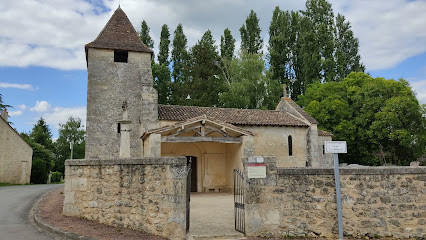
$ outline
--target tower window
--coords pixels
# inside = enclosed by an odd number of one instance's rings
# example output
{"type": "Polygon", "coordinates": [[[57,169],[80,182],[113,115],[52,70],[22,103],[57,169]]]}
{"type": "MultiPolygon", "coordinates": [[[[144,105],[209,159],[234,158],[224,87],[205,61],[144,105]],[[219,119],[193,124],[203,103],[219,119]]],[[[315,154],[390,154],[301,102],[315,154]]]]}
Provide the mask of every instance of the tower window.
{"type": "Polygon", "coordinates": [[[290,156],[294,155],[292,153],[292,136],[288,136],[288,148],[289,156],[290,156]]]}
{"type": "Polygon", "coordinates": [[[117,133],[121,133],[121,123],[117,123],[117,133]]]}
{"type": "Polygon", "coordinates": [[[118,50],[114,50],[114,62],[123,62],[127,63],[128,61],[128,51],[118,50]]]}

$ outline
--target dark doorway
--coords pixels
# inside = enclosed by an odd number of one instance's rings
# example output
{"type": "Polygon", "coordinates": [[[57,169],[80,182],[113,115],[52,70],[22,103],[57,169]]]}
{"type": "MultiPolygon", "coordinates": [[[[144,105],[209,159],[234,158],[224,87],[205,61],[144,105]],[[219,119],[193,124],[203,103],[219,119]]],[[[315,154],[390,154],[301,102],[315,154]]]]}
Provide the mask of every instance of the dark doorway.
{"type": "Polygon", "coordinates": [[[193,156],[187,156],[187,163],[188,165],[191,164],[191,192],[197,192],[197,158],[193,156]]]}

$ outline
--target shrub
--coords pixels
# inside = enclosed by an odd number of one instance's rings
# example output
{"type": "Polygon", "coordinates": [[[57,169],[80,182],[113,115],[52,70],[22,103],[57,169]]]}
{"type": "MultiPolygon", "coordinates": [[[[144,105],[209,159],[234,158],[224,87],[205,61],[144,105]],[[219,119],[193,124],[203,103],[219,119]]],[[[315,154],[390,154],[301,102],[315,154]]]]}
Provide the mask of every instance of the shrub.
{"type": "Polygon", "coordinates": [[[51,180],[51,184],[52,183],[60,182],[62,177],[62,173],[60,172],[52,172],[51,180]]]}
{"type": "Polygon", "coordinates": [[[36,159],[38,160],[32,160],[32,165],[30,182],[32,183],[39,184],[43,184],[47,183],[49,170],[48,171],[48,167],[45,161],[36,159]]]}

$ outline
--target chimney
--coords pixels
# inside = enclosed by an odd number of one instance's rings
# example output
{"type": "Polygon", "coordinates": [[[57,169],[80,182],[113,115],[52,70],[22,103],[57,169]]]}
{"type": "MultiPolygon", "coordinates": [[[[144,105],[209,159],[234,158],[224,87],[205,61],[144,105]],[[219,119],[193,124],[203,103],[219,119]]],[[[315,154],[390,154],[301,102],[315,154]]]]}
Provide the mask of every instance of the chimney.
{"type": "Polygon", "coordinates": [[[1,112],[1,116],[7,123],[8,121],[8,113],[6,108],[4,108],[5,109],[1,112]]]}
{"type": "Polygon", "coordinates": [[[283,98],[287,98],[287,85],[285,84],[283,84],[283,98]]]}

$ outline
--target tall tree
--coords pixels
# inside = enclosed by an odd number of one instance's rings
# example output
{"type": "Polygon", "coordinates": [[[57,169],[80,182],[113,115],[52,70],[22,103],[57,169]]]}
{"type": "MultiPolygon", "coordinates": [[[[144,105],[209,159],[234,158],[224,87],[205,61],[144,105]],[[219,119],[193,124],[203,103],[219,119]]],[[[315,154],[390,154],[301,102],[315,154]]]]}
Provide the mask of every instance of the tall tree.
{"type": "Polygon", "coordinates": [[[191,90],[197,90],[195,91],[188,92],[190,99],[188,99],[187,104],[198,106],[217,106],[219,103],[219,99],[218,95],[223,91],[223,80],[217,76],[220,74],[219,65],[220,58],[215,45],[211,31],[207,30],[203,35],[201,39],[191,48],[191,80],[188,84],[191,90]]]}
{"type": "Polygon", "coordinates": [[[55,163],[54,170],[64,173],[64,164],[65,160],[71,158],[70,145],[71,141],[73,144],[73,154],[72,159],[83,159],[85,156],[85,131],[80,119],[76,118],[70,117],[65,124],[60,124],[59,133],[59,137],[55,143],[55,163]]]}
{"type": "Polygon", "coordinates": [[[172,44],[172,48],[171,59],[173,66],[173,70],[172,74],[173,80],[172,88],[171,103],[176,104],[184,104],[185,99],[186,97],[183,84],[185,70],[187,66],[188,57],[187,46],[187,39],[183,31],[182,24],[179,24],[174,32],[174,36],[172,44]]]}
{"type": "Polygon", "coordinates": [[[320,69],[321,81],[324,82],[334,81],[336,76],[334,55],[334,35],[335,31],[334,20],[334,15],[331,4],[324,0],[307,0],[306,5],[306,10],[302,11],[303,15],[311,22],[312,26],[311,30],[314,38],[315,43],[319,47],[320,63],[320,69]]]}
{"type": "Polygon", "coordinates": [[[40,144],[46,148],[47,150],[52,151],[54,150],[52,139],[52,134],[50,129],[47,124],[43,118],[40,118],[34,126],[29,136],[36,143],[40,144]]]}
{"type": "Polygon", "coordinates": [[[141,24],[141,26],[140,37],[143,43],[148,47],[152,49],[153,47],[154,49],[154,42],[150,36],[149,33],[150,29],[147,24],[145,20],[143,20],[141,24]]]}
{"type": "Polygon", "coordinates": [[[291,59],[290,30],[289,26],[291,22],[290,14],[288,11],[284,12],[277,6],[273,12],[271,23],[269,29],[269,44],[268,48],[269,52],[269,58],[270,68],[272,75],[273,79],[277,79],[280,84],[286,83],[288,87],[291,79],[291,65],[290,61],[291,59]]]}
{"type": "Polygon", "coordinates": [[[159,49],[158,60],[159,64],[164,64],[165,66],[169,66],[170,63],[169,58],[169,53],[170,39],[170,35],[168,27],[165,23],[162,27],[160,41],[159,49]]]}
{"type": "Polygon", "coordinates": [[[261,36],[261,29],[259,25],[259,20],[257,17],[256,13],[252,10],[251,11],[245,22],[240,29],[241,39],[242,40],[241,45],[241,49],[246,51],[249,53],[261,53],[261,51],[263,44],[263,40],[261,36]]]}
{"type": "Polygon", "coordinates": [[[221,57],[230,60],[232,59],[234,55],[235,45],[235,41],[236,41],[232,35],[230,30],[227,27],[224,31],[224,35],[222,36],[221,37],[221,42],[220,47],[221,57]]]}
{"type": "Polygon", "coordinates": [[[350,73],[354,71],[364,72],[365,68],[360,60],[361,58],[358,52],[359,46],[359,42],[352,32],[350,22],[346,21],[344,15],[338,14],[336,18],[336,29],[335,44],[336,48],[335,52],[336,66],[336,80],[339,81],[343,79],[350,73]]]}
{"type": "Polygon", "coordinates": [[[334,139],[347,141],[349,152],[341,156],[343,162],[371,165],[379,165],[387,163],[406,165],[415,160],[423,153],[426,145],[426,119],[422,117],[422,110],[413,92],[405,80],[387,80],[383,78],[373,78],[364,73],[355,72],[350,74],[340,82],[330,82],[323,84],[318,83],[310,86],[299,102],[319,123],[320,128],[331,131],[335,135],[334,139]],[[378,153],[385,153],[386,157],[380,160],[378,153]]]}
{"type": "Polygon", "coordinates": [[[171,100],[171,88],[172,84],[171,79],[171,73],[169,67],[164,64],[157,63],[153,63],[155,64],[152,64],[152,69],[154,84],[154,86],[158,92],[158,103],[161,104],[169,104],[171,100]]]}

